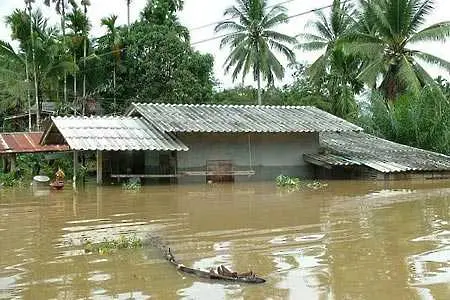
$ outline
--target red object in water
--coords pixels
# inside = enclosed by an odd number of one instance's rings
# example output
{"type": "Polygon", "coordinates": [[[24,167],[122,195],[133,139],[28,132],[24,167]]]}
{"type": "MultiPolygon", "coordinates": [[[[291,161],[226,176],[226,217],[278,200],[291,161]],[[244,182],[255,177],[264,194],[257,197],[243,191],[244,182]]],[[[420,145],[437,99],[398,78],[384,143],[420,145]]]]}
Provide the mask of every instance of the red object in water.
{"type": "Polygon", "coordinates": [[[62,181],[55,181],[50,184],[50,185],[53,189],[58,190],[60,190],[64,188],[64,182],[62,181]]]}

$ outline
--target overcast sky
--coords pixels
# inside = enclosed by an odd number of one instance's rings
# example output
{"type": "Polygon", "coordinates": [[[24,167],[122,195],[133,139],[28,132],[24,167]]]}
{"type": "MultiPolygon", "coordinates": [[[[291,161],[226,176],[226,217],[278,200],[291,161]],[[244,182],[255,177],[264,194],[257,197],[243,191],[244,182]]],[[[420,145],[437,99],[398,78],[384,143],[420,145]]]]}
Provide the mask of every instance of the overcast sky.
{"type": "MultiPolygon", "coordinates": [[[[191,30],[191,39],[193,43],[214,37],[214,26],[201,29],[194,29],[200,26],[218,21],[223,19],[223,11],[234,4],[234,0],[185,0],[185,8],[179,15],[181,22],[191,30]]],[[[118,14],[118,24],[125,24],[127,19],[126,0],[91,0],[91,6],[88,12],[89,17],[93,25],[92,36],[98,36],[104,33],[100,25],[100,19],[111,14],[118,14]]],[[[224,74],[222,66],[228,53],[227,49],[219,50],[220,39],[194,45],[195,49],[205,53],[211,53],[215,58],[215,76],[226,87],[233,85],[229,75],[224,74]]],[[[284,6],[289,10],[289,15],[295,14],[331,4],[333,0],[269,0],[270,4],[285,2],[284,6]]],[[[24,7],[22,0],[0,0],[0,39],[10,41],[10,32],[4,23],[4,18],[15,9],[24,7]]],[[[435,0],[435,9],[428,20],[429,24],[441,21],[450,20],[450,0],[435,0]]],[[[305,25],[308,20],[314,17],[314,13],[291,19],[290,23],[279,28],[283,32],[291,35],[295,35],[305,31],[305,25]]],[[[417,46],[418,49],[425,50],[450,61],[450,43],[431,43],[421,46],[417,46]]],[[[147,0],[132,0],[131,19],[138,19],[139,13],[146,4],[147,0]]],[[[302,62],[312,62],[317,55],[297,51],[297,59],[302,62]]],[[[51,17],[51,22],[57,24],[58,20],[52,10],[39,5],[47,16],[51,17]]],[[[444,73],[436,68],[427,68],[434,77],[440,74],[447,76],[448,74],[444,73]]],[[[284,82],[289,82],[289,74],[284,82]]],[[[43,0],[36,0],[37,3],[43,3],[43,0]]],[[[249,78],[245,83],[252,83],[249,78]]]]}

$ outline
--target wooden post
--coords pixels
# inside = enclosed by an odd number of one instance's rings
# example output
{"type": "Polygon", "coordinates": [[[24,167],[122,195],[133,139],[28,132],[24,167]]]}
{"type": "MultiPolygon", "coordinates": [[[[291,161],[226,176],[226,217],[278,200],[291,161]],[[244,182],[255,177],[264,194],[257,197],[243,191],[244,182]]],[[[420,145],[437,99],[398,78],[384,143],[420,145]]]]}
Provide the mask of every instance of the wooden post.
{"type": "Polygon", "coordinates": [[[15,154],[11,154],[10,159],[10,172],[14,174],[15,174],[17,170],[16,167],[16,154],[14,153],[15,154]]]}
{"type": "Polygon", "coordinates": [[[97,177],[97,184],[100,185],[103,183],[102,180],[103,164],[102,166],[103,155],[102,151],[98,150],[97,150],[96,154],[97,164],[97,169],[96,173],[97,177]]]}
{"type": "Polygon", "coordinates": [[[8,161],[6,156],[4,154],[2,157],[2,167],[3,173],[7,173],[8,171],[8,161]]]}
{"type": "Polygon", "coordinates": [[[76,184],[78,168],[78,151],[74,150],[73,153],[73,186],[74,190],[76,188],[76,184]]]}

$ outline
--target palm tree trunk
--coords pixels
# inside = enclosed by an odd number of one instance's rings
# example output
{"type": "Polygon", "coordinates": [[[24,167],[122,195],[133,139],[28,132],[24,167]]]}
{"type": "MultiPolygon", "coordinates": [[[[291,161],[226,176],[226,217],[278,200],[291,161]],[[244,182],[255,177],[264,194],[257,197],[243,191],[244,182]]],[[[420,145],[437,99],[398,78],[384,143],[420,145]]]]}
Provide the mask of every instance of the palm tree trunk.
{"type": "Polygon", "coordinates": [[[114,105],[114,113],[116,113],[116,64],[114,64],[113,75],[113,89],[114,97],[113,101],[114,105]]]}
{"type": "Polygon", "coordinates": [[[127,23],[128,27],[127,29],[129,33],[130,30],[130,8],[131,0],[126,0],[127,2],[127,23]]]}
{"type": "MultiPolygon", "coordinates": [[[[75,70],[73,77],[74,75],[73,82],[74,98],[74,103],[77,103],[77,74],[75,70]]],[[[74,52],[74,57],[73,59],[74,65],[75,67],[77,63],[76,60],[76,55],[74,52]]]]}
{"type": "Polygon", "coordinates": [[[259,69],[257,72],[257,101],[258,105],[262,105],[262,101],[261,97],[262,99],[261,86],[261,77],[259,69]]]}
{"type": "Polygon", "coordinates": [[[36,127],[39,132],[40,128],[40,113],[39,100],[38,89],[36,65],[35,54],[33,25],[31,3],[30,5],[29,3],[28,8],[30,20],[30,32],[31,38],[32,58],[33,65],[34,81],[35,96],[36,112],[36,127]]]}
{"type": "Polygon", "coordinates": [[[83,58],[83,87],[82,96],[84,100],[86,96],[86,65],[87,47],[87,43],[86,38],[85,36],[84,41],[83,58]]]}
{"type": "MultiPolygon", "coordinates": [[[[83,102],[86,96],[86,66],[87,48],[87,32],[85,32],[84,36],[83,55],[84,60],[83,61],[83,90],[82,94],[83,100],[83,102]]],[[[84,12],[86,19],[87,17],[87,6],[85,3],[84,8],[84,12]]],[[[88,30],[84,30],[86,31],[88,30]]]]}
{"type": "Polygon", "coordinates": [[[27,93],[28,111],[28,129],[30,133],[32,130],[32,126],[31,107],[31,103],[29,85],[29,76],[28,61],[28,57],[26,53],[25,54],[25,63],[26,79],[27,87],[26,85],[27,93]]]}
{"type": "MultiPolygon", "coordinates": [[[[65,21],[65,9],[64,0],[61,5],[62,5],[61,24],[62,31],[63,35],[63,39],[62,43],[63,49],[63,54],[65,58],[66,47],[65,38],[66,40],[65,21]]],[[[68,72],[64,71],[64,103],[67,103],[68,99],[67,98],[67,73],[68,72]]]]}

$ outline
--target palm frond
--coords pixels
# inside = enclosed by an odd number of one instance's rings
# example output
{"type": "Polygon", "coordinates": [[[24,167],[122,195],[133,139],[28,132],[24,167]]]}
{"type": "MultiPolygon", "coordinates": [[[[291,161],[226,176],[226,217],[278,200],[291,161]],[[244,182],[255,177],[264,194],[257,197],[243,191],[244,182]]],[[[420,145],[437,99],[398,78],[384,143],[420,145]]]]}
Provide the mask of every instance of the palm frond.
{"type": "Polygon", "coordinates": [[[382,57],[378,57],[380,58],[376,59],[364,68],[358,76],[358,79],[365,83],[370,87],[375,87],[378,75],[382,73],[384,68],[384,58],[382,57]]]}
{"type": "Polygon", "coordinates": [[[327,48],[328,44],[327,42],[314,41],[310,42],[300,43],[295,46],[296,49],[298,49],[306,51],[318,51],[327,48]]]}
{"type": "Polygon", "coordinates": [[[321,55],[313,64],[308,67],[308,73],[311,78],[314,82],[320,82],[321,78],[325,75],[327,63],[327,56],[325,55],[321,55]]]}
{"type": "Polygon", "coordinates": [[[425,21],[425,17],[429,15],[431,12],[433,8],[433,0],[426,0],[421,3],[420,1],[411,1],[413,14],[409,27],[407,31],[406,30],[407,34],[411,34],[415,33],[418,29],[419,27],[423,25],[425,21]]]}
{"type": "Polygon", "coordinates": [[[270,46],[272,48],[276,50],[280,53],[284,55],[284,56],[288,61],[290,63],[294,63],[295,61],[295,54],[290,48],[283,44],[277,41],[273,40],[269,40],[268,43],[270,46]]]}
{"type": "Polygon", "coordinates": [[[354,42],[352,43],[344,43],[342,44],[342,48],[345,54],[350,55],[354,55],[358,57],[367,58],[371,58],[371,59],[380,57],[384,55],[384,46],[374,42],[354,42]]]}
{"type": "Polygon", "coordinates": [[[308,33],[302,33],[300,34],[299,34],[295,37],[298,39],[306,41],[311,41],[318,42],[316,41],[325,42],[329,42],[326,39],[320,36],[308,33]]]}
{"type": "Polygon", "coordinates": [[[219,46],[221,49],[226,46],[228,45],[232,47],[236,46],[247,38],[247,34],[245,33],[231,33],[222,38],[222,39],[219,46]]]}
{"type": "Polygon", "coordinates": [[[448,22],[443,22],[432,25],[412,35],[408,40],[409,43],[429,41],[444,41],[448,38],[450,37],[450,21],[446,21],[448,22]]]}
{"type": "Polygon", "coordinates": [[[288,22],[288,18],[287,14],[283,13],[279,13],[279,14],[274,16],[267,20],[263,20],[261,23],[261,25],[265,28],[271,28],[278,25],[283,24],[288,22]]]}
{"type": "Polygon", "coordinates": [[[214,28],[215,33],[216,32],[218,32],[226,30],[229,31],[241,32],[245,32],[247,30],[246,27],[239,24],[234,21],[224,21],[220,23],[214,28]]]}
{"type": "Polygon", "coordinates": [[[296,38],[293,37],[285,34],[270,30],[264,30],[261,35],[262,37],[271,39],[276,41],[285,43],[290,44],[294,44],[297,42],[296,38]]]}
{"type": "Polygon", "coordinates": [[[448,61],[428,53],[420,51],[412,51],[412,56],[430,64],[438,66],[443,69],[450,73],[450,62],[448,61]]]}
{"type": "Polygon", "coordinates": [[[415,95],[419,94],[421,86],[420,82],[411,63],[404,55],[399,62],[398,78],[400,82],[404,85],[405,89],[410,91],[415,95]]]}

